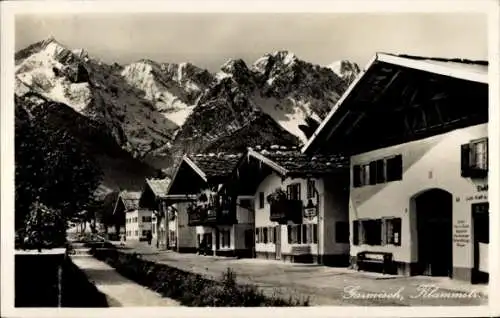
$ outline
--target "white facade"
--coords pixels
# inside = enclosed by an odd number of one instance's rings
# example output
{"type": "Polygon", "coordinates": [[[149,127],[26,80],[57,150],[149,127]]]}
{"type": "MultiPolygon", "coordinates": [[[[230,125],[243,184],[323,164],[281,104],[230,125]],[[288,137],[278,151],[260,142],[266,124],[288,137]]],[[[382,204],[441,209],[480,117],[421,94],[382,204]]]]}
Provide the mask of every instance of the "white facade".
{"type": "Polygon", "coordinates": [[[125,227],[126,240],[146,240],[148,231],[152,234],[153,228],[152,217],[153,213],[149,210],[135,210],[126,212],[125,227]]]}
{"type": "Polygon", "coordinates": [[[349,252],[348,229],[348,194],[345,182],[337,182],[334,177],[309,179],[314,182],[317,193],[311,199],[317,211],[315,216],[311,217],[302,216],[302,225],[297,226],[297,230],[292,231],[302,230],[300,237],[301,242],[298,242],[298,238],[293,238],[289,243],[288,225],[281,225],[270,220],[270,205],[267,201],[267,196],[279,188],[286,190],[287,186],[296,183],[300,183],[300,197],[305,207],[308,202],[308,180],[304,178],[286,178],[283,182],[281,176],[273,173],[261,182],[255,194],[255,219],[256,239],[255,250],[257,257],[264,258],[297,261],[301,258],[309,258],[314,262],[335,264],[345,263],[349,252]],[[337,230],[344,226],[343,237],[338,237],[341,233],[336,234],[337,230]],[[272,228],[276,228],[276,233],[272,233],[269,240],[270,233],[272,228]],[[262,230],[269,233],[262,235],[262,230]]]}
{"type": "MultiPolygon", "coordinates": [[[[419,261],[418,237],[427,234],[423,231],[418,231],[416,218],[424,212],[416,210],[416,199],[428,190],[439,189],[451,194],[452,206],[452,218],[450,225],[451,240],[453,275],[468,280],[469,273],[474,266],[474,222],[471,208],[472,204],[488,202],[487,178],[467,178],[461,176],[461,145],[487,136],[487,124],[482,124],[395,146],[376,150],[353,156],[351,160],[351,174],[355,165],[362,165],[378,159],[395,155],[402,155],[402,180],[355,187],[351,182],[349,212],[351,240],[353,243],[355,230],[353,226],[355,220],[396,217],[401,219],[401,231],[398,244],[367,245],[362,242],[350,246],[350,255],[354,258],[361,251],[387,252],[392,253],[394,262],[412,265],[419,261]]],[[[479,243],[479,264],[483,271],[487,271],[485,264],[488,257],[487,244],[479,243]]]]}
{"type": "Polygon", "coordinates": [[[197,244],[198,247],[203,239],[207,240],[210,246],[209,250],[214,254],[231,256],[238,255],[247,257],[252,255],[254,231],[254,213],[253,209],[254,203],[254,196],[237,196],[236,215],[237,224],[229,225],[196,226],[197,244]]]}
{"type": "Polygon", "coordinates": [[[188,226],[188,217],[187,208],[190,202],[179,202],[174,205],[177,210],[177,215],[175,223],[169,223],[171,230],[176,225],[177,245],[177,250],[180,252],[195,252],[197,244],[196,237],[196,228],[188,226]]]}

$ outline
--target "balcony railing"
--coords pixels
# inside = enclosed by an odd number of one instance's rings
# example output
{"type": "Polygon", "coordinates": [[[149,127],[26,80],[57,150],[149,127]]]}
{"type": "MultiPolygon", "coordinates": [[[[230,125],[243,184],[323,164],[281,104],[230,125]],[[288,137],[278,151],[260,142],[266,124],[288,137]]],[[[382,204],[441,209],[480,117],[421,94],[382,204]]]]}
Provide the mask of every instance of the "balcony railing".
{"type": "Polygon", "coordinates": [[[282,200],[275,202],[271,203],[270,208],[270,221],[277,222],[281,224],[285,224],[289,221],[298,224],[302,223],[303,204],[302,200],[294,200],[288,199],[286,200],[282,200]]]}
{"type": "Polygon", "coordinates": [[[210,206],[206,207],[198,206],[200,207],[195,207],[188,217],[188,225],[192,226],[203,225],[229,225],[237,223],[236,217],[235,208],[224,208],[220,207],[216,208],[210,206]]]}

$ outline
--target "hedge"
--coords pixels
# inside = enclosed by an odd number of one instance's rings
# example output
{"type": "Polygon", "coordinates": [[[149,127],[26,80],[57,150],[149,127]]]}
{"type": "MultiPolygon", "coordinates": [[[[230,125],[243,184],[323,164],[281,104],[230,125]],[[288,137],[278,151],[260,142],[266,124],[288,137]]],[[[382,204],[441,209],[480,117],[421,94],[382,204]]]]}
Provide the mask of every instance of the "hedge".
{"type": "Polygon", "coordinates": [[[201,307],[205,306],[220,307],[232,307],[236,306],[247,307],[272,306],[309,306],[309,299],[284,299],[274,295],[270,297],[265,295],[255,285],[244,285],[236,283],[236,275],[229,268],[222,276],[220,281],[211,280],[200,275],[181,270],[170,266],[141,259],[137,254],[127,254],[114,249],[97,249],[93,248],[91,253],[98,259],[105,262],[116,269],[120,274],[169,298],[175,299],[185,306],[201,307]]]}

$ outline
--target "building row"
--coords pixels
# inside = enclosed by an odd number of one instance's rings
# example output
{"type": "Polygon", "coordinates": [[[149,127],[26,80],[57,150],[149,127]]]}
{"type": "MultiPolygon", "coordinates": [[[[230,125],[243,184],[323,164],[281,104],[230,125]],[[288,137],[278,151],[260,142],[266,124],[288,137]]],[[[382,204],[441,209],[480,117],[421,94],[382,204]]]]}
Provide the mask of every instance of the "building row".
{"type": "Polygon", "coordinates": [[[185,154],[170,179],[147,179],[142,193],[125,192],[119,198],[114,211],[125,215],[125,233],[128,240],[144,240],[149,230],[158,248],[211,255],[264,258],[280,261],[316,263],[332,266],[349,266],[359,269],[406,275],[446,276],[472,282],[483,282],[488,280],[489,209],[488,196],[488,63],[479,61],[453,60],[384,54],[377,54],[343,95],[302,149],[278,146],[249,148],[244,154],[185,154]]]}

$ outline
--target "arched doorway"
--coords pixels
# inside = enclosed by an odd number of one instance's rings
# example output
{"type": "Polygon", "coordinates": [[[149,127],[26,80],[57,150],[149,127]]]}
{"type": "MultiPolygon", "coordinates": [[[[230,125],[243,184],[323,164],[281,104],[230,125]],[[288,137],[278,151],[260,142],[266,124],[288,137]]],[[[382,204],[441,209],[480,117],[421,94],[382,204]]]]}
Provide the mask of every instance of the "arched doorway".
{"type": "Polygon", "coordinates": [[[433,276],[451,276],[453,263],[452,258],[452,196],[449,192],[439,189],[432,189],[419,194],[415,199],[415,207],[417,227],[418,251],[418,261],[417,274],[433,276]]]}

